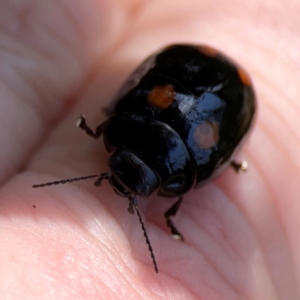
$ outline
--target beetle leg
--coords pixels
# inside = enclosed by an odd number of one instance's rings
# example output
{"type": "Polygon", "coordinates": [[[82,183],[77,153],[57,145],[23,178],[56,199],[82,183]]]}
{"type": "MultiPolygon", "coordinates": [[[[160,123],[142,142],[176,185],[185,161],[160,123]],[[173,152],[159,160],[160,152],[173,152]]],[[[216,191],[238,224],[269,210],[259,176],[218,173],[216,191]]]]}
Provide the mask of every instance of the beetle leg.
{"type": "Polygon", "coordinates": [[[171,216],[175,216],[183,200],[183,198],[181,195],[176,202],[164,213],[164,218],[165,216],[167,226],[170,228],[171,232],[173,238],[177,240],[181,240],[183,241],[184,239],[182,235],[177,229],[170,218],[171,216]]]}
{"type": "Polygon", "coordinates": [[[110,172],[104,172],[106,173],[101,173],[98,178],[95,182],[94,185],[97,186],[101,186],[103,180],[105,180],[110,179],[108,178],[112,175],[111,174],[110,172]]]}
{"type": "Polygon", "coordinates": [[[76,126],[84,131],[85,131],[86,134],[93,137],[94,138],[98,138],[102,135],[103,129],[102,124],[96,128],[95,132],[86,124],[86,120],[85,116],[81,114],[80,117],[81,118],[77,121],[76,126]]]}
{"type": "Polygon", "coordinates": [[[243,161],[239,163],[234,161],[231,162],[231,168],[232,166],[234,170],[238,173],[246,172],[247,168],[248,168],[248,164],[247,161],[243,161]]]}
{"type": "Polygon", "coordinates": [[[128,198],[129,200],[128,212],[131,214],[134,214],[134,205],[137,205],[136,200],[136,198],[134,197],[129,196],[128,198]]]}

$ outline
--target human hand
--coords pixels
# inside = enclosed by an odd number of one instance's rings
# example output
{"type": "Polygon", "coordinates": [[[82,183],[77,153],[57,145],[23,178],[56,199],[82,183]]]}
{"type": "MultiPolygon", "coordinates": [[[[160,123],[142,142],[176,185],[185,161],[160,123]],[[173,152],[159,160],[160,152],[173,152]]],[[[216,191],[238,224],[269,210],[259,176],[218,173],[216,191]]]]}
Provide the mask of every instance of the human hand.
{"type": "Polygon", "coordinates": [[[296,129],[299,122],[299,48],[299,3],[295,1],[259,2],[230,1],[231,3],[193,0],[183,1],[124,1],[110,0],[20,2],[16,4],[6,1],[0,4],[1,48],[0,72],[1,84],[1,169],[0,214],[1,238],[0,299],[166,299],[299,299],[299,241],[297,229],[300,225],[298,214],[300,207],[298,199],[300,166],[298,155],[300,137],[296,129]],[[78,176],[104,172],[107,168],[105,151],[102,142],[88,138],[74,127],[80,113],[84,113],[95,127],[104,119],[101,108],[107,106],[119,87],[128,75],[145,57],[164,46],[177,42],[185,42],[211,45],[232,57],[250,73],[254,83],[259,103],[259,115],[252,135],[239,156],[249,162],[249,172],[238,176],[230,169],[217,180],[187,194],[180,210],[174,221],[185,237],[185,242],[173,241],[164,222],[163,213],[175,200],[153,197],[139,202],[159,267],[159,274],[155,274],[137,217],[127,213],[128,200],[116,196],[107,184],[98,189],[90,181],[35,190],[31,189],[32,184],[78,176]]]}

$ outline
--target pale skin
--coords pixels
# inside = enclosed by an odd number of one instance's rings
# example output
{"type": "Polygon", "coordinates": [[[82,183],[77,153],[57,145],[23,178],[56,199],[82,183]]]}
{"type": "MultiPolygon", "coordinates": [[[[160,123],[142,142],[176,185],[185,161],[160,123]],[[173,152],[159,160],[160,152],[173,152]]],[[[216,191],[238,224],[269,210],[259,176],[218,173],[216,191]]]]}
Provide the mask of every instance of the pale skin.
{"type": "Polygon", "coordinates": [[[299,123],[300,67],[300,1],[243,1],[219,2],[192,0],[180,1],[96,0],[78,1],[3,1],[0,5],[0,102],[1,138],[0,245],[0,299],[265,299],[299,299],[300,259],[299,211],[300,145],[299,123]],[[93,180],[40,189],[31,189],[32,184],[107,171],[107,155],[101,140],[92,140],[74,126],[81,112],[85,114],[92,128],[98,125],[106,118],[101,109],[107,105],[128,74],[147,56],[161,47],[175,42],[186,42],[211,45],[230,55],[248,70],[254,83],[259,103],[259,111],[254,130],[237,158],[248,160],[249,167],[247,174],[237,175],[231,168],[215,181],[187,194],[174,222],[185,237],[185,242],[173,241],[164,222],[163,213],[176,200],[155,197],[138,201],[157,260],[159,273],[155,273],[137,217],[127,212],[128,201],[115,195],[107,183],[100,187],[93,187],[93,180]]]}

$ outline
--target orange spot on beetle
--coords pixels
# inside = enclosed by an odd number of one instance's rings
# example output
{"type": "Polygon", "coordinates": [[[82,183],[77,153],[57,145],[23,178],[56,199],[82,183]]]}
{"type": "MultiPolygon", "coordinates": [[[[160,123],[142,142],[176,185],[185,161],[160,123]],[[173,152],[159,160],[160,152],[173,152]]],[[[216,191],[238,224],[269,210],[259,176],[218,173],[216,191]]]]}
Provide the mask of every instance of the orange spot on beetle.
{"type": "Polygon", "coordinates": [[[240,79],[243,84],[247,86],[251,86],[251,80],[248,74],[240,67],[238,69],[237,67],[237,72],[240,79]]]}
{"type": "Polygon", "coordinates": [[[176,93],[174,87],[171,85],[166,85],[162,86],[156,86],[149,92],[147,100],[149,104],[160,109],[167,109],[174,101],[175,95],[176,93]]]}
{"type": "Polygon", "coordinates": [[[196,128],[196,129],[194,133],[194,139],[198,146],[202,149],[208,149],[216,145],[219,140],[219,129],[217,123],[213,121],[206,121],[202,123],[196,128]]]}
{"type": "Polygon", "coordinates": [[[199,47],[200,52],[201,52],[207,56],[212,57],[213,57],[217,56],[218,52],[217,50],[209,46],[205,45],[199,47]]]}

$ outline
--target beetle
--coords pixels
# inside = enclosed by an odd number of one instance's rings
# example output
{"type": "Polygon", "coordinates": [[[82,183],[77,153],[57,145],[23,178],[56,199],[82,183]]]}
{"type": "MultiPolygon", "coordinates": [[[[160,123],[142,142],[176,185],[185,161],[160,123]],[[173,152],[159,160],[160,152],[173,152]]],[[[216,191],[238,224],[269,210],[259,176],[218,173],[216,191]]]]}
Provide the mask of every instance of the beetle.
{"type": "Polygon", "coordinates": [[[156,272],[158,272],[156,260],[137,205],[137,197],[148,197],[155,192],[161,197],[177,197],[177,201],[163,214],[174,238],[183,240],[183,236],[177,229],[171,219],[177,212],[183,200],[183,195],[193,188],[198,188],[221,173],[230,165],[237,171],[245,171],[247,164],[233,161],[235,155],[248,135],[253,123],[256,110],[256,102],[254,90],[249,76],[243,69],[230,59],[215,49],[205,45],[179,44],[166,47],[147,58],[129,77],[106,112],[108,118],[93,131],[87,124],[85,118],[82,114],[77,125],[89,135],[95,138],[103,137],[105,148],[111,155],[108,162],[108,171],[104,173],[35,185],[32,187],[40,187],[97,177],[95,185],[99,186],[106,179],[117,194],[129,200],[129,212],[136,212],[142,226],[156,272]]]}

